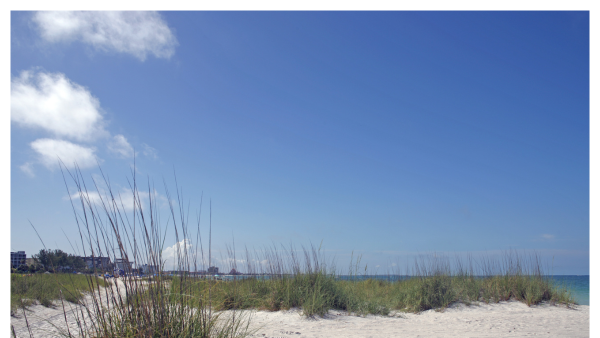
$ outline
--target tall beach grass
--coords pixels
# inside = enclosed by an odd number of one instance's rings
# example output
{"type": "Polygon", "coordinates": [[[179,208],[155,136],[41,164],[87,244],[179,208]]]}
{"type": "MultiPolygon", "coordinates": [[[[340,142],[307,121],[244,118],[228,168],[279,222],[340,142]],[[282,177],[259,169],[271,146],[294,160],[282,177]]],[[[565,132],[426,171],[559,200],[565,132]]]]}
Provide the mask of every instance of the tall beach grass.
{"type": "MultiPolygon", "coordinates": [[[[81,308],[75,315],[78,330],[65,335],[86,337],[243,337],[250,334],[251,312],[239,310],[262,310],[275,311],[299,307],[306,316],[324,315],[330,310],[341,310],[357,315],[387,315],[397,312],[418,312],[430,309],[444,309],[454,303],[493,302],[516,300],[531,305],[546,302],[571,306],[574,301],[568,290],[556,286],[546,275],[540,257],[534,254],[509,252],[498,258],[487,257],[456,259],[432,254],[417,258],[412,266],[404,271],[393,271],[385,278],[368,278],[360,272],[360,260],[353,261],[347,271],[338,270],[334,260],[326,257],[320,247],[271,246],[259,251],[244,249],[241,256],[233,245],[227,248],[227,257],[218,260],[227,268],[243,272],[244,276],[235,275],[225,282],[197,274],[214,263],[211,237],[212,227],[211,212],[209,204],[208,247],[202,242],[201,225],[202,200],[195,220],[191,223],[181,189],[176,182],[173,196],[164,183],[168,216],[161,219],[155,186],[148,179],[142,190],[133,169],[128,200],[112,188],[110,181],[101,171],[101,180],[86,181],[79,170],[68,170],[63,167],[63,175],[75,217],[82,256],[109,257],[113,263],[118,259],[156,267],[156,274],[149,278],[138,278],[131,267],[126,267],[125,275],[109,285],[93,275],[77,275],[86,281],[72,279],[63,281],[58,273],[44,278],[55,278],[58,285],[71,284],[76,291],[62,292],[63,299],[80,304],[81,308]],[[175,239],[175,269],[183,273],[167,277],[163,253],[169,232],[175,239]],[[83,303],[82,290],[89,294],[83,303]]],[[[19,291],[20,299],[15,299],[16,306],[25,307],[31,296],[19,291]]],[[[22,282],[16,276],[12,284],[18,289],[22,282]]]]}
{"type": "Polygon", "coordinates": [[[48,307],[53,305],[53,301],[62,299],[72,303],[77,303],[83,299],[84,293],[97,284],[102,287],[108,286],[111,283],[101,278],[89,278],[88,276],[71,274],[45,274],[41,273],[29,274],[21,274],[13,273],[11,276],[11,314],[15,314],[18,308],[26,307],[38,303],[48,307]]]}
{"type": "MultiPolygon", "coordinates": [[[[176,185],[176,194],[172,198],[165,183],[169,214],[164,223],[160,222],[154,186],[148,181],[144,190],[139,189],[135,169],[133,169],[128,200],[113,189],[109,180],[100,169],[101,179],[86,181],[79,169],[69,170],[61,166],[66,188],[69,195],[77,226],[77,235],[82,249],[78,254],[83,256],[108,257],[114,262],[119,259],[139,265],[146,264],[156,267],[157,275],[150,278],[139,278],[133,266],[125,264],[124,274],[114,281],[111,286],[102,288],[94,275],[79,275],[86,279],[87,286],[83,288],[89,294],[83,300],[81,296],[67,299],[80,305],[78,310],[72,312],[78,331],[67,330],[64,336],[100,337],[243,337],[249,334],[249,314],[214,313],[211,306],[211,294],[190,296],[190,290],[182,287],[173,292],[172,278],[166,276],[163,250],[167,234],[173,234],[177,244],[175,257],[177,269],[181,271],[198,271],[203,267],[205,254],[203,250],[192,251],[200,242],[200,216],[192,228],[184,211],[180,188],[176,185]]],[[[23,308],[27,306],[26,298],[17,296],[14,302],[23,308]]],[[[45,278],[55,278],[58,284],[63,277],[57,273],[45,278]]],[[[81,280],[72,281],[72,287],[81,286],[81,280]]],[[[208,257],[212,253],[209,244],[208,257]]],[[[22,284],[14,282],[15,288],[22,284]]]]}
{"type": "Polygon", "coordinates": [[[529,306],[544,302],[569,306],[576,304],[568,289],[554,283],[551,278],[545,275],[541,258],[535,254],[507,252],[496,260],[485,256],[478,260],[468,257],[464,260],[431,254],[416,258],[413,266],[402,275],[398,273],[380,276],[367,276],[359,274],[356,268],[344,273],[336,270],[334,262],[324,260],[319,250],[313,247],[297,251],[293,247],[264,249],[262,253],[247,256],[243,259],[251,276],[230,276],[228,281],[220,281],[175,277],[172,286],[174,292],[185,284],[192,294],[199,296],[212,290],[212,304],[217,310],[240,309],[254,309],[274,311],[300,307],[305,316],[323,315],[334,309],[358,315],[388,315],[393,312],[419,312],[431,309],[442,310],[455,303],[471,304],[475,302],[494,303],[511,300],[520,301],[529,306]]]}

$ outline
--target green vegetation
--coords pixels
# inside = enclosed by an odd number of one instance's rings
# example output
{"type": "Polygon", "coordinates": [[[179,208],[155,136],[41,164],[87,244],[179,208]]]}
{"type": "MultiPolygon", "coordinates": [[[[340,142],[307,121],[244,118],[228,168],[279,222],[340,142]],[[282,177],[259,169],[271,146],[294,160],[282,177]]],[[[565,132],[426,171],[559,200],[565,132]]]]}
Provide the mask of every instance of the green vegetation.
{"type": "Polygon", "coordinates": [[[48,274],[38,273],[29,275],[11,274],[11,312],[13,315],[19,307],[26,307],[36,303],[49,307],[52,306],[52,301],[61,299],[61,290],[63,299],[70,302],[75,303],[79,302],[83,297],[85,292],[90,290],[90,286],[95,289],[98,285],[104,287],[110,283],[100,278],[91,278],[85,275],[67,274],[48,274]]]}
{"type": "Polygon", "coordinates": [[[103,337],[227,337],[245,337],[248,333],[248,314],[215,313],[211,311],[209,297],[193,297],[184,292],[171,293],[171,285],[174,278],[163,276],[139,279],[128,277],[122,278],[124,285],[127,289],[126,297],[120,298],[112,294],[108,297],[113,300],[113,311],[102,311],[98,313],[101,324],[94,334],[103,337]]]}
{"type": "MultiPolygon", "coordinates": [[[[176,243],[186,243],[175,253],[179,271],[188,271],[197,266],[198,257],[192,253],[186,242],[191,236],[188,231],[181,200],[177,197],[178,207],[170,205],[171,215],[165,229],[158,221],[159,217],[154,194],[138,190],[135,176],[132,181],[132,195],[135,201],[133,211],[124,209],[124,204],[119,193],[113,193],[107,178],[102,182],[95,181],[87,186],[107,193],[94,199],[90,198],[85,182],[79,170],[72,172],[62,167],[66,186],[75,185],[76,194],[68,190],[68,196],[78,196],[76,201],[71,201],[76,218],[81,245],[90,256],[109,257],[113,263],[120,259],[126,262],[133,262],[158,267],[161,276],[150,278],[134,278],[132,266],[124,265],[126,275],[114,281],[113,287],[99,288],[94,275],[82,275],[87,281],[87,285],[70,279],[73,290],[79,291],[82,284],[90,296],[90,301],[82,304],[82,308],[74,313],[77,332],[68,331],[63,335],[70,336],[76,333],[81,337],[121,338],[126,337],[194,337],[206,338],[225,337],[234,338],[248,336],[249,316],[239,313],[214,313],[211,304],[211,294],[206,298],[191,297],[184,293],[171,293],[172,279],[163,275],[164,263],[162,256],[167,229],[174,230],[176,243]],[[148,204],[141,208],[142,198],[148,204]],[[97,187],[104,182],[104,189],[97,187]],[[182,215],[175,215],[178,208],[182,215]],[[68,184],[67,177],[73,179],[68,184]]],[[[52,260],[53,251],[43,250],[37,258],[39,263],[46,267],[64,266],[68,263],[52,260]]],[[[26,306],[28,297],[21,297],[21,302],[15,302],[18,306],[26,306]]],[[[12,281],[17,289],[25,280],[12,281]]],[[[73,300],[82,297],[73,291],[73,300]]],[[[168,201],[173,201],[167,191],[168,201]]],[[[54,257],[66,257],[59,254],[54,257]]],[[[148,191],[155,190],[149,186],[148,191]]],[[[20,291],[16,294],[25,294],[20,291]]]]}
{"type": "Polygon", "coordinates": [[[332,309],[341,310],[358,315],[389,315],[392,311],[417,312],[433,309],[443,310],[454,303],[460,302],[468,305],[474,302],[496,303],[501,301],[514,300],[521,301],[529,306],[545,302],[570,306],[576,303],[568,290],[554,285],[552,280],[542,275],[539,260],[534,255],[529,265],[536,270],[527,270],[520,266],[522,259],[516,255],[507,255],[504,260],[512,265],[503,273],[482,277],[465,271],[451,272],[449,265],[437,258],[431,257],[420,262],[428,265],[427,270],[421,266],[416,269],[420,274],[394,281],[359,278],[355,274],[351,280],[342,280],[333,273],[328,273],[323,269],[311,272],[308,266],[306,271],[293,274],[281,274],[239,279],[232,281],[218,281],[184,277],[174,278],[171,284],[171,294],[187,294],[197,298],[207,298],[210,289],[212,295],[212,306],[218,310],[243,309],[254,309],[274,311],[296,307],[301,308],[305,316],[323,315],[332,309]]]}
{"type": "Polygon", "coordinates": [[[83,270],[87,269],[87,266],[82,258],[72,254],[68,254],[59,249],[53,250],[41,249],[38,254],[33,255],[32,257],[39,267],[28,267],[33,272],[43,269],[45,271],[60,271],[64,269],[71,270],[83,270]]]}
{"type": "MultiPolygon", "coordinates": [[[[107,178],[103,187],[98,187],[99,182],[94,181],[94,189],[108,193],[91,199],[80,171],[67,172],[77,189],[75,194],[68,190],[68,196],[77,196],[80,200],[73,204],[82,246],[94,256],[108,256],[114,262],[118,259],[157,267],[158,276],[148,278],[133,278],[132,269],[126,270],[127,275],[114,282],[114,287],[98,288],[102,281],[91,275],[60,275],[12,276],[12,307],[26,307],[34,299],[45,305],[60,297],[61,289],[65,300],[74,301],[81,299],[83,291],[89,292],[91,301],[75,314],[79,337],[244,337],[249,335],[249,318],[242,309],[276,310],[300,307],[306,316],[324,315],[333,308],[358,315],[388,315],[393,311],[416,312],[432,309],[444,309],[456,302],[470,303],[475,301],[492,302],[514,299],[532,305],[545,301],[569,306],[575,303],[567,290],[556,287],[544,275],[540,259],[535,255],[524,258],[510,252],[496,261],[486,256],[477,265],[479,270],[475,271],[472,258],[468,256],[466,264],[458,258],[452,265],[449,259],[434,255],[416,260],[413,268],[405,274],[413,277],[396,281],[367,279],[357,273],[359,262],[350,265],[349,280],[341,280],[333,262],[328,262],[315,247],[300,252],[291,247],[287,250],[274,247],[252,256],[246,249],[245,259],[237,259],[235,250],[228,248],[228,268],[238,271],[237,262],[243,262],[251,278],[238,278],[232,281],[218,281],[189,276],[167,277],[164,273],[164,260],[162,254],[168,228],[174,230],[176,245],[176,271],[197,271],[212,265],[211,226],[209,222],[208,255],[205,255],[200,238],[200,221],[198,213],[197,233],[192,234],[187,222],[186,207],[180,196],[180,188],[176,187],[177,195],[174,200],[166,190],[170,213],[164,229],[160,223],[153,187],[149,183],[146,192],[140,192],[134,175],[131,186],[135,209],[125,213],[120,195],[112,192],[107,178]],[[140,194],[148,202],[142,209],[140,194]],[[94,318],[90,324],[85,318],[94,318]]],[[[37,257],[41,264],[55,266],[44,262],[44,255],[37,257]]]]}

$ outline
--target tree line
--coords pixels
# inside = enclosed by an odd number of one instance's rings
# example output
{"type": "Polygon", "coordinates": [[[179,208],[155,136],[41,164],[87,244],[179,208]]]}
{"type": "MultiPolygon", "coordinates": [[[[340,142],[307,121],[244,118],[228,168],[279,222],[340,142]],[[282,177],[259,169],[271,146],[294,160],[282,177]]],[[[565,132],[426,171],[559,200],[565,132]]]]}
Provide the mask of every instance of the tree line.
{"type": "Polygon", "coordinates": [[[53,272],[63,271],[67,270],[72,271],[76,271],[87,270],[88,267],[83,258],[72,254],[69,254],[59,249],[52,250],[48,249],[42,249],[37,253],[32,256],[34,263],[29,265],[25,264],[18,267],[15,271],[24,272],[40,272],[44,271],[53,272]]]}

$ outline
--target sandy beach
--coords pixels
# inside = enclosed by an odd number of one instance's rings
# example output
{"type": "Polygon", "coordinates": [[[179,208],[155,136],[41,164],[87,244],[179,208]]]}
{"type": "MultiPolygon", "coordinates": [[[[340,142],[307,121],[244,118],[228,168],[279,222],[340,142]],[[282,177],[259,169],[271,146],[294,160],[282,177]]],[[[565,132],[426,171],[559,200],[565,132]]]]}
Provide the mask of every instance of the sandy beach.
{"type": "MultiPolygon", "coordinates": [[[[69,333],[74,336],[79,336],[77,320],[85,317],[86,323],[90,324],[90,319],[82,306],[64,301],[64,307],[66,311],[63,311],[63,304],[59,301],[53,301],[54,307],[46,307],[38,304],[29,307],[24,314],[22,309],[17,310],[16,316],[11,316],[11,324],[17,337],[30,337],[30,328],[32,336],[36,338],[62,337],[69,333]],[[28,322],[29,328],[27,326],[28,322]]],[[[113,279],[112,289],[116,292],[118,283],[118,289],[123,296],[125,289],[123,282],[118,279],[113,279]]],[[[92,296],[89,294],[83,298],[82,303],[92,305],[92,296]]],[[[103,300],[106,299],[106,294],[101,289],[100,294],[103,300]]]]}
{"type": "Polygon", "coordinates": [[[589,337],[589,306],[578,306],[574,309],[547,305],[528,307],[523,303],[512,301],[495,304],[483,304],[468,306],[456,305],[442,312],[431,310],[416,314],[399,314],[395,317],[370,316],[364,317],[349,316],[342,312],[332,310],[326,318],[305,319],[298,310],[274,312],[255,312],[253,323],[255,328],[261,326],[253,336],[269,338],[282,337],[441,337],[589,337]]]}
{"type": "MultiPolygon", "coordinates": [[[[389,317],[375,316],[359,317],[338,311],[332,311],[324,318],[305,318],[298,309],[274,312],[260,311],[253,312],[251,327],[255,332],[251,337],[273,338],[280,337],[423,337],[589,337],[589,306],[577,306],[571,309],[561,306],[543,305],[528,307],[523,303],[512,301],[495,304],[480,304],[468,306],[457,304],[442,312],[431,310],[416,314],[397,313],[389,317]]],[[[34,337],[58,337],[60,332],[66,332],[65,318],[61,306],[51,309],[36,304],[26,314],[34,337]]],[[[21,311],[17,317],[11,317],[11,322],[18,337],[30,337],[21,311]]],[[[67,319],[72,334],[76,335],[76,327],[73,312],[79,308],[71,304],[67,319]]]]}

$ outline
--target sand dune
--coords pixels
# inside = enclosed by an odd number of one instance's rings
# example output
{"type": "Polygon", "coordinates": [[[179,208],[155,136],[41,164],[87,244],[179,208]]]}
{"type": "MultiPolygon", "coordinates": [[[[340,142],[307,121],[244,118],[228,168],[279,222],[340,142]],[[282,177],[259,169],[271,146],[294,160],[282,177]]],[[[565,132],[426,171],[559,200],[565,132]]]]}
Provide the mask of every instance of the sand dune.
{"type": "MultiPolygon", "coordinates": [[[[589,306],[580,306],[570,309],[560,306],[544,305],[529,307],[520,302],[513,301],[496,304],[456,305],[442,312],[431,310],[418,314],[397,313],[395,317],[368,316],[364,317],[351,316],[339,311],[332,311],[324,318],[304,318],[299,310],[272,312],[261,311],[253,312],[251,326],[256,332],[250,337],[261,337],[265,338],[286,337],[310,338],[317,337],[536,337],[589,337],[589,306]]],[[[32,312],[28,312],[28,319],[35,338],[56,337],[60,331],[66,332],[65,319],[61,308],[51,309],[38,305],[31,307],[32,312]]],[[[14,327],[18,337],[30,337],[22,314],[17,318],[11,318],[11,323],[14,327]]],[[[67,318],[70,323],[71,333],[75,333],[76,325],[70,313],[67,318]]]]}
{"type": "MultiPolygon", "coordinates": [[[[40,305],[35,305],[28,308],[24,314],[22,309],[18,310],[16,316],[11,316],[11,324],[14,328],[17,337],[30,337],[29,329],[34,338],[40,338],[61,337],[69,333],[74,336],[78,336],[79,326],[77,322],[78,318],[84,318],[84,320],[89,326],[90,320],[88,315],[82,306],[67,302],[64,302],[65,312],[60,301],[53,301],[54,307],[51,308],[40,305]],[[28,322],[29,328],[26,326],[28,322]]],[[[119,292],[124,296],[125,287],[122,281],[118,279],[113,279],[112,287],[116,295],[117,289],[117,283],[119,292]]],[[[91,295],[88,295],[81,301],[89,305],[93,304],[91,295]]],[[[104,305],[111,305],[106,303],[106,292],[101,290],[100,294],[104,305]]]]}

